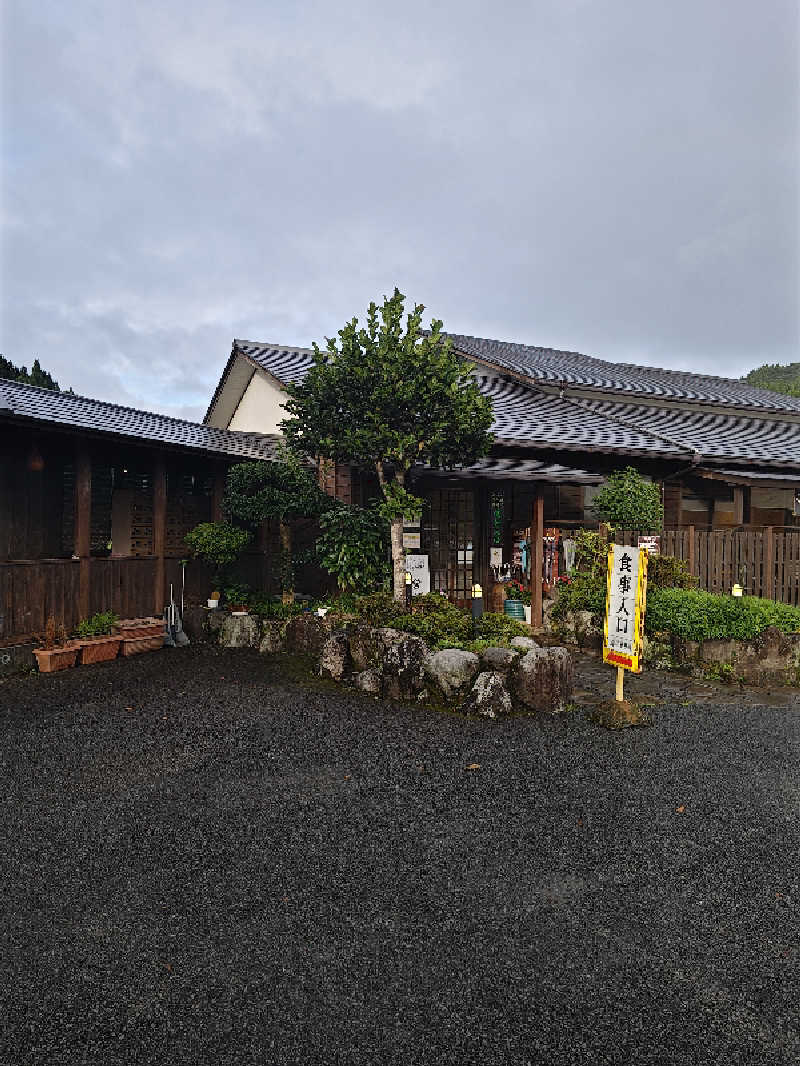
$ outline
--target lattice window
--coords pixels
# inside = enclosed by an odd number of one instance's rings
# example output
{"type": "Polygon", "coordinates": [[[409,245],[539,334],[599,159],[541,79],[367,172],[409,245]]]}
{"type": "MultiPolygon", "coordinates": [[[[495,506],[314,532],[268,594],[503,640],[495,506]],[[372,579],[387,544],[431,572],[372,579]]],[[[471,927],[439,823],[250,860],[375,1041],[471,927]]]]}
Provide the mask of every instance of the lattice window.
{"type": "Polygon", "coordinates": [[[431,588],[444,590],[450,598],[456,601],[464,601],[470,598],[473,573],[473,533],[474,503],[473,492],[469,490],[446,489],[431,491],[422,517],[421,530],[422,551],[428,554],[431,574],[431,588]]]}

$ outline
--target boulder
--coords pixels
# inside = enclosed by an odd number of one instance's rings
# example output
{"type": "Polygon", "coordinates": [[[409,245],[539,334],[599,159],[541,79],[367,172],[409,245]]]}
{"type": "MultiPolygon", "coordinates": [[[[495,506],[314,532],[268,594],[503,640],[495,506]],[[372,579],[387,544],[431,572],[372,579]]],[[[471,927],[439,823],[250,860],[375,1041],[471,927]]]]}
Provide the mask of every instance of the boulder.
{"type": "Polygon", "coordinates": [[[250,615],[232,615],[228,614],[225,618],[219,632],[219,645],[228,648],[247,648],[257,646],[259,641],[259,626],[257,618],[250,615]]]}
{"type": "Polygon", "coordinates": [[[411,698],[424,688],[424,676],[423,667],[428,648],[420,638],[409,635],[401,635],[401,639],[391,644],[386,651],[383,666],[383,695],[392,698],[411,698]]]}
{"type": "Polygon", "coordinates": [[[332,634],[324,643],[320,654],[319,669],[320,676],[329,678],[340,682],[350,673],[352,665],[347,634],[341,630],[332,634]]]}
{"type": "Polygon", "coordinates": [[[537,647],[528,651],[513,668],[511,676],[511,689],[514,699],[527,709],[541,712],[562,713],[571,699],[573,684],[573,661],[567,649],[562,647],[548,648],[537,647]]]}
{"type": "Polygon", "coordinates": [[[359,625],[350,628],[350,649],[355,669],[361,671],[382,666],[387,650],[391,645],[402,639],[403,635],[398,631],[387,627],[375,628],[365,625],[359,625]]]}
{"type": "Polygon", "coordinates": [[[483,650],[480,654],[480,662],[482,667],[486,670],[504,672],[509,670],[519,658],[520,650],[516,648],[512,648],[490,647],[483,650]]]}
{"type": "Polygon", "coordinates": [[[486,717],[491,718],[510,713],[512,709],[512,701],[503,676],[500,672],[484,671],[479,674],[468,696],[461,709],[464,714],[476,714],[486,717]]]}
{"type": "Polygon", "coordinates": [[[330,626],[325,620],[309,612],[292,617],[286,625],[285,630],[285,651],[292,652],[318,655],[329,634],[330,626]]]}
{"type": "Polygon", "coordinates": [[[436,687],[446,699],[456,698],[464,694],[471,685],[479,670],[479,660],[477,655],[468,651],[450,648],[428,654],[424,661],[424,672],[430,683],[436,687]]]}
{"type": "Polygon", "coordinates": [[[539,646],[536,640],[532,638],[521,636],[515,636],[510,642],[512,647],[524,652],[535,648],[539,646]]]}
{"type": "Polygon", "coordinates": [[[376,696],[380,695],[382,690],[382,675],[380,670],[372,668],[355,674],[353,681],[356,687],[365,693],[376,696]]]}
{"type": "Polygon", "coordinates": [[[259,646],[259,651],[267,654],[280,652],[284,650],[285,644],[285,638],[284,634],[285,622],[278,620],[265,620],[262,624],[262,634],[259,646]]]}

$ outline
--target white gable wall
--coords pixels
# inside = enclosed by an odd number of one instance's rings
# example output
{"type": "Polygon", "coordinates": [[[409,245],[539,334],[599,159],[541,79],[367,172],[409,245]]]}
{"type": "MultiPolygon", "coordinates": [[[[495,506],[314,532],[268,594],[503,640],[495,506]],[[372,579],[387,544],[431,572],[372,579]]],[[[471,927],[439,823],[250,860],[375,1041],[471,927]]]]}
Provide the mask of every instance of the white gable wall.
{"type": "Polygon", "coordinates": [[[278,425],[287,416],[282,405],[286,398],[285,392],[277,383],[258,370],[252,377],[227,427],[232,430],[269,434],[280,433],[278,425]]]}

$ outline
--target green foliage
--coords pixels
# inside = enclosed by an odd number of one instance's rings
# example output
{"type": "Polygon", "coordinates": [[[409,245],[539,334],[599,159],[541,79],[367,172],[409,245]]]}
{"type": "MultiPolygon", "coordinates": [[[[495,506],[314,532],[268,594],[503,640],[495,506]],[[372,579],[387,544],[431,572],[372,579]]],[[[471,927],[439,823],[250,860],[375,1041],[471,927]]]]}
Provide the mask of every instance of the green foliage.
{"type": "Polygon", "coordinates": [[[388,593],[381,593],[360,599],[357,604],[358,615],[373,626],[387,626],[419,636],[434,650],[446,648],[458,648],[476,651],[488,646],[507,646],[513,636],[531,636],[528,626],[503,614],[485,613],[473,632],[471,612],[457,606],[435,591],[423,596],[413,598],[411,614],[388,593]]]}
{"type": "Polygon", "coordinates": [[[576,545],[575,552],[575,570],[581,573],[601,578],[605,583],[607,570],[608,542],[595,531],[580,529],[575,536],[576,545]]]}
{"type": "Polygon", "coordinates": [[[523,586],[519,581],[514,580],[504,583],[504,589],[505,599],[514,601],[518,601],[529,605],[531,600],[530,591],[523,586]]]}
{"type": "Polygon", "coordinates": [[[659,486],[644,479],[635,468],[629,466],[623,470],[612,472],[593,500],[592,507],[598,519],[616,528],[658,532],[663,528],[663,508],[659,486]]]}
{"type": "Polygon", "coordinates": [[[743,380],[756,387],[800,398],[800,362],[794,362],[789,364],[765,364],[750,371],[743,380]]]}
{"type": "Polygon", "coordinates": [[[250,540],[252,535],[247,531],[227,522],[212,522],[199,524],[185,536],[185,541],[193,556],[197,557],[210,564],[218,571],[233,563],[250,540]]]}
{"type": "Polygon", "coordinates": [[[80,638],[89,638],[98,636],[111,634],[114,625],[119,621],[119,617],[112,611],[97,613],[87,619],[81,620],[78,624],[75,631],[76,636],[80,638]]]}
{"type": "Polygon", "coordinates": [[[748,640],[756,636],[769,626],[774,626],[786,633],[800,632],[800,608],[753,597],[736,598],[724,595],[716,595],[693,589],[657,589],[648,593],[645,626],[648,633],[669,632],[687,640],[722,639],[748,640]]]}
{"type": "Polygon", "coordinates": [[[383,488],[383,500],[378,506],[379,514],[390,524],[396,517],[403,517],[410,520],[417,519],[421,516],[424,505],[423,499],[412,494],[395,481],[387,481],[383,488]]]}
{"type": "Polygon", "coordinates": [[[363,592],[383,586],[391,574],[388,562],[389,546],[389,530],[387,522],[376,509],[338,504],[324,514],[320,520],[321,534],[316,543],[318,559],[322,567],[336,578],[339,588],[344,591],[363,592]]]}
{"type": "Polygon", "coordinates": [[[506,646],[514,636],[519,636],[531,637],[530,627],[526,624],[501,613],[486,612],[483,616],[477,626],[477,631],[479,638],[489,641],[491,646],[506,646]]]}
{"type": "Polygon", "coordinates": [[[48,372],[43,370],[38,359],[34,360],[30,373],[25,366],[18,367],[0,354],[0,378],[55,391],[60,391],[58,383],[48,372]]]}
{"type": "Polygon", "coordinates": [[[356,612],[360,618],[376,626],[393,626],[396,619],[404,614],[405,608],[388,591],[379,591],[357,599],[355,605],[356,612]]]}
{"type": "Polygon", "coordinates": [[[285,620],[307,611],[307,605],[299,601],[284,604],[280,601],[260,593],[252,593],[248,601],[248,606],[250,613],[271,620],[285,620]]]}
{"type": "Polygon", "coordinates": [[[735,668],[732,663],[724,663],[713,663],[705,670],[705,675],[709,680],[720,681],[726,684],[732,684],[737,683],[743,686],[745,679],[736,673],[735,668]]]}
{"type": "Polygon", "coordinates": [[[229,517],[253,530],[267,519],[274,518],[283,522],[296,518],[317,516],[333,505],[333,501],[319,488],[314,471],[288,449],[284,449],[277,460],[270,462],[245,462],[234,465],[230,470],[227,479],[223,507],[229,517]]]}
{"type": "Polygon", "coordinates": [[[647,583],[648,590],[670,588],[692,589],[697,587],[698,581],[689,571],[687,562],[672,556],[653,555],[648,558],[647,583]]]}
{"type": "Polygon", "coordinates": [[[571,584],[559,586],[556,598],[550,616],[556,622],[563,621],[571,612],[588,611],[595,615],[603,615],[605,609],[606,589],[606,575],[600,576],[591,572],[577,572],[571,584]]]}
{"type": "Polygon", "coordinates": [[[231,606],[244,606],[249,604],[252,597],[252,590],[248,584],[240,582],[233,582],[226,585],[222,590],[225,601],[231,606]]]}

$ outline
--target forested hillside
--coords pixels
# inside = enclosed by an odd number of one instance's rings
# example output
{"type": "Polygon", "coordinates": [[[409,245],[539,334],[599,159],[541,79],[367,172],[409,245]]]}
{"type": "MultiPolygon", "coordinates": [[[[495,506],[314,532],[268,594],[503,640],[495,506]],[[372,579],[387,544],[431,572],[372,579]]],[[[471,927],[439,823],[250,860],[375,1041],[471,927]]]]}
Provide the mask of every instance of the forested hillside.
{"type": "Polygon", "coordinates": [[[42,369],[38,359],[34,359],[30,373],[25,366],[18,367],[0,354],[0,379],[10,380],[56,391],[61,391],[58,382],[52,377],[50,373],[42,369]]]}
{"type": "Polygon", "coordinates": [[[743,380],[754,386],[789,395],[800,397],[800,362],[795,362],[788,364],[765,364],[750,371],[743,380]]]}

